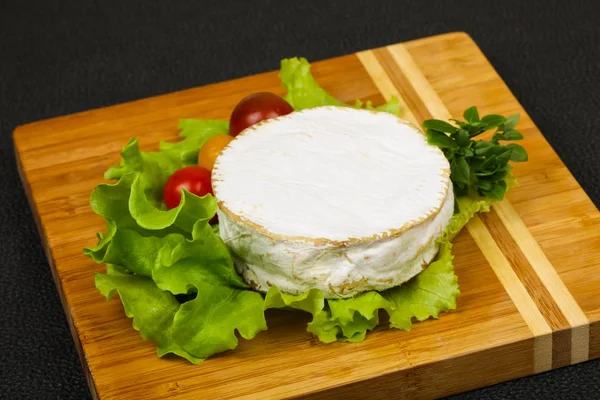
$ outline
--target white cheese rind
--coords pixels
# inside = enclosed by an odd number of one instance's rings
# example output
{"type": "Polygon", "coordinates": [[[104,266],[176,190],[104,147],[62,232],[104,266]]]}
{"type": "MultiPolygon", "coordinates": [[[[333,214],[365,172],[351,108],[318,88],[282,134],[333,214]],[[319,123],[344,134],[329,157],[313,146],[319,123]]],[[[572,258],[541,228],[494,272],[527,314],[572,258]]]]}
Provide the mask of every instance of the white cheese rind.
{"type": "Polygon", "coordinates": [[[237,268],[247,282],[260,291],[265,291],[273,284],[285,293],[298,294],[314,287],[322,290],[328,298],[350,297],[367,290],[382,290],[401,284],[417,274],[432,260],[437,252],[435,239],[440,236],[453,213],[454,204],[447,160],[438,148],[427,144],[424,136],[417,129],[389,114],[335,107],[323,107],[295,113],[256,125],[246,130],[220,154],[213,170],[213,187],[219,203],[220,234],[234,254],[237,268]]]}
{"type": "Polygon", "coordinates": [[[383,290],[402,284],[419,273],[433,260],[438,250],[435,240],[441,235],[453,212],[453,195],[450,189],[441,211],[436,217],[417,226],[398,236],[339,246],[331,243],[317,243],[310,241],[278,239],[269,237],[247,225],[231,218],[228,214],[219,210],[220,233],[233,254],[237,270],[252,287],[265,293],[270,286],[274,285],[284,292],[291,294],[300,294],[311,288],[321,289],[327,298],[342,298],[351,297],[368,290],[383,290]]]}

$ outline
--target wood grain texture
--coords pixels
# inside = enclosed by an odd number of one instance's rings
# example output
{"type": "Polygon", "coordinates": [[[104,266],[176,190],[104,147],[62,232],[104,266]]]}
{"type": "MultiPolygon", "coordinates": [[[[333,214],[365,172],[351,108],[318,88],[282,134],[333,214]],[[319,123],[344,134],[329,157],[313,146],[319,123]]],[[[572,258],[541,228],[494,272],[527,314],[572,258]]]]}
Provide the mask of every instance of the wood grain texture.
{"type": "Polygon", "coordinates": [[[395,95],[405,107],[404,117],[417,124],[430,117],[458,117],[466,107],[476,104],[482,113],[522,114],[521,129],[531,161],[516,166],[514,172],[520,183],[490,215],[475,219],[455,240],[455,265],[461,289],[457,310],[415,325],[410,333],[378,327],[364,342],[355,344],[336,343],[327,345],[311,340],[304,330],[309,318],[304,314],[272,310],[267,313],[268,330],[230,352],[221,354],[195,366],[175,357],[157,358],[153,343],[142,341],[116,299],[107,303],[94,288],[93,273],[104,269],[83,256],[81,248],[95,244],[95,233],[104,229],[103,220],[92,212],[87,200],[107,167],[119,161],[119,150],[131,136],[138,136],[143,150],[157,149],[160,140],[175,140],[179,118],[227,118],[240,97],[260,90],[284,94],[275,71],[249,77],[26,125],[13,133],[20,169],[75,340],[94,396],[102,399],[189,398],[285,398],[302,396],[329,398],[431,398],[464,391],[600,356],[600,214],[475,44],[466,34],[456,33],[381,48],[315,63],[312,70],[318,82],[335,96],[349,102],[359,98],[379,103],[395,95]]]}

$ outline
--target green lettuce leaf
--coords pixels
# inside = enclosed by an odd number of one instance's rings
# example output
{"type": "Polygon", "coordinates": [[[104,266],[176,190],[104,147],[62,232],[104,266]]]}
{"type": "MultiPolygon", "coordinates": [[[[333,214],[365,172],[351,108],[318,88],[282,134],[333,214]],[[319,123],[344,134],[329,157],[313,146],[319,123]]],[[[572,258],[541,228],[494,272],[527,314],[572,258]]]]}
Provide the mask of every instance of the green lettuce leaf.
{"type": "Polygon", "coordinates": [[[179,243],[185,240],[185,236],[178,234],[168,234],[163,237],[150,236],[146,236],[133,229],[115,229],[109,242],[99,250],[94,248],[84,250],[85,254],[91,257],[98,263],[102,263],[127,266],[126,270],[139,276],[152,277],[153,270],[159,266],[161,261],[161,254],[169,249],[174,247],[179,243]]]}
{"type": "Polygon", "coordinates": [[[137,138],[133,138],[123,148],[121,152],[122,159],[120,165],[110,167],[104,174],[105,179],[110,180],[117,180],[129,174],[138,172],[138,179],[136,183],[144,193],[146,197],[153,206],[164,209],[162,202],[162,192],[164,184],[170,175],[178,169],[183,167],[183,163],[172,154],[167,152],[140,152],[139,145],[137,138]]]}
{"type": "Polygon", "coordinates": [[[124,308],[125,313],[129,318],[133,318],[133,328],[138,330],[144,340],[150,339],[157,344],[157,353],[161,356],[168,353],[176,354],[187,359],[193,363],[199,363],[202,359],[192,355],[179,346],[173,338],[172,329],[175,317],[180,308],[180,304],[174,296],[170,293],[159,289],[150,278],[132,275],[126,275],[121,267],[108,269],[108,274],[96,274],[95,279],[96,286],[100,293],[109,300],[114,294],[118,293],[124,308]]]}
{"type": "Polygon", "coordinates": [[[137,183],[146,196],[149,202],[157,208],[164,209],[164,205],[162,201],[162,192],[164,184],[170,175],[177,170],[185,166],[196,165],[199,150],[207,140],[217,135],[228,133],[228,122],[224,121],[212,120],[182,119],[179,125],[181,130],[180,135],[183,139],[175,143],[165,142],[160,142],[160,152],[140,152],[138,139],[133,137],[121,151],[122,159],[120,165],[111,167],[103,174],[106,180],[117,180],[128,174],[135,172],[139,172],[139,179],[137,183]]]}
{"type": "Polygon", "coordinates": [[[188,352],[198,358],[205,359],[211,355],[237,347],[238,341],[236,331],[245,339],[249,340],[267,328],[263,308],[264,303],[261,293],[238,287],[244,284],[230,285],[229,273],[224,277],[219,270],[212,270],[210,265],[204,265],[201,259],[185,258],[170,266],[158,269],[153,277],[156,286],[167,293],[179,294],[196,293],[196,298],[182,304],[174,318],[172,329],[174,339],[188,352]]]}
{"type": "Polygon", "coordinates": [[[444,232],[444,236],[448,241],[452,241],[454,238],[475,214],[479,212],[489,212],[493,200],[483,196],[474,195],[472,196],[462,196],[455,199],[456,203],[457,203],[459,212],[454,214],[444,232]]]}
{"type": "MultiPolygon", "coordinates": [[[[378,292],[374,291],[369,291],[349,299],[328,300],[330,315],[326,325],[333,323],[339,328],[338,335],[338,340],[342,341],[359,342],[365,339],[366,333],[376,327],[379,323],[379,309],[391,310],[393,305],[378,292]]],[[[317,332],[317,326],[310,327],[317,332]]]]}
{"type": "MultiPolygon", "coordinates": [[[[281,81],[287,92],[285,99],[294,109],[298,110],[323,106],[349,106],[335,98],[318,85],[310,70],[311,66],[305,58],[299,58],[295,57],[282,60],[279,74],[281,81]]],[[[400,112],[399,100],[394,96],[389,102],[374,108],[369,100],[365,105],[358,99],[353,106],[356,108],[363,108],[380,111],[388,112],[398,116],[400,112]]]]}
{"type": "Polygon", "coordinates": [[[323,292],[317,289],[311,289],[299,295],[291,295],[282,293],[276,286],[271,286],[266,295],[264,308],[267,309],[274,308],[285,309],[287,308],[300,310],[308,312],[313,315],[317,314],[322,311],[325,303],[323,292]]]}
{"type": "Polygon", "coordinates": [[[174,353],[196,363],[218,352],[234,349],[238,343],[236,332],[245,339],[251,339],[266,328],[262,295],[249,289],[235,271],[232,260],[225,245],[208,224],[207,219],[199,219],[194,227],[191,240],[179,234],[168,234],[162,237],[146,237],[132,229],[121,232],[118,228],[101,262],[123,262],[117,267],[112,263],[106,274],[96,274],[96,284],[99,291],[109,299],[115,292],[119,293],[127,316],[134,318],[134,328],[141,332],[142,338],[154,340],[159,356],[174,353]],[[191,295],[192,299],[180,305],[174,295],[191,295]],[[129,251],[126,246],[133,243],[140,250],[129,251]]]}
{"type": "Polygon", "coordinates": [[[394,305],[393,310],[389,312],[390,322],[390,327],[410,331],[413,318],[419,321],[425,320],[431,317],[438,318],[439,314],[456,308],[456,298],[460,293],[457,281],[457,277],[454,273],[452,261],[451,243],[444,239],[441,244],[437,260],[430,264],[425,270],[403,285],[385,291],[381,294],[394,305]]]}
{"type": "Polygon", "coordinates": [[[186,165],[168,152],[140,152],[137,140],[133,139],[123,148],[121,165],[111,167],[105,174],[105,179],[120,179],[116,184],[99,184],[92,193],[90,200],[91,207],[97,214],[115,222],[119,227],[130,226],[138,226],[148,230],[161,230],[174,225],[190,233],[192,227],[197,220],[203,218],[211,218],[216,212],[216,200],[212,195],[207,195],[201,198],[185,191],[179,206],[171,210],[167,210],[162,200],[164,183],[173,172],[186,165]]]}
{"type": "Polygon", "coordinates": [[[196,157],[191,150],[212,135],[222,133],[215,121],[197,121],[187,120],[181,125],[186,138],[174,146],[164,145],[160,152],[140,152],[137,140],[133,139],[123,148],[121,165],[110,168],[105,175],[107,179],[119,179],[115,184],[99,184],[91,195],[90,202],[92,209],[106,220],[107,233],[98,235],[99,242],[96,246],[84,249],[84,253],[98,263],[107,263],[107,274],[96,274],[96,287],[107,299],[118,293],[127,316],[133,319],[134,328],[145,338],[156,342],[158,356],[173,353],[196,363],[216,353],[236,348],[238,341],[237,334],[246,339],[251,339],[266,327],[263,296],[250,290],[236,272],[230,253],[216,231],[208,222],[217,211],[216,199],[210,195],[199,197],[185,191],[178,207],[167,211],[162,202],[162,186],[171,173],[187,164],[188,160],[196,157]]]}
{"type": "Polygon", "coordinates": [[[200,149],[208,139],[220,134],[228,134],[229,130],[229,126],[227,121],[213,120],[187,119],[182,119],[179,124],[180,134],[184,139],[174,143],[166,142],[161,142],[160,147],[161,153],[167,153],[178,159],[185,165],[193,165],[197,164],[198,153],[200,149]]]}
{"type": "Polygon", "coordinates": [[[192,239],[184,239],[177,242],[175,246],[169,246],[162,251],[158,267],[153,270],[153,278],[159,287],[177,294],[189,291],[189,285],[197,286],[201,283],[210,283],[214,285],[225,286],[238,289],[248,289],[247,285],[235,270],[232,258],[224,242],[211,228],[207,219],[200,219],[195,225],[192,232],[192,239]],[[192,265],[181,270],[181,265],[192,265]],[[201,268],[195,268],[194,265],[201,266],[201,268]]]}
{"type": "Polygon", "coordinates": [[[390,113],[399,116],[401,111],[399,101],[394,95],[390,101],[379,106],[374,107],[369,99],[366,103],[364,103],[358,99],[354,103],[353,107],[358,108],[363,108],[368,110],[372,110],[390,113]]]}
{"type": "MultiPolygon", "coordinates": [[[[153,340],[157,345],[157,355],[162,356],[171,353],[181,356],[193,363],[197,363],[213,354],[236,348],[238,343],[236,331],[245,339],[251,339],[266,328],[263,310],[263,300],[261,294],[248,290],[240,290],[201,280],[204,274],[198,273],[188,286],[197,293],[195,298],[182,304],[178,302],[174,294],[186,294],[188,290],[165,290],[165,286],[174,289],[167,284],[158,286],[153,279],[136,275],[128,275],[126,270],[113,265],[106,274],[95,274],[96,288],[108,299],[118,292],[124,307],[125,314],[132,319],[134,328],[139,331],[143,339],[153,340]]],[[[172,267],[169,280],[182,282],[190,276],[190,269],[201,270],[196,264],[188,260],[172,267]]]]}

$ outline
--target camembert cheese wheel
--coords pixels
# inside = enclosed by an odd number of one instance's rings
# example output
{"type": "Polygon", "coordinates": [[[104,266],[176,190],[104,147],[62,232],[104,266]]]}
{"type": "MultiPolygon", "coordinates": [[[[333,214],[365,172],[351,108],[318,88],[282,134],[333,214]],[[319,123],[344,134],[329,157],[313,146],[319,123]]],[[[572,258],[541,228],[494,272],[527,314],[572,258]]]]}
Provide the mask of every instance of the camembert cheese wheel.
{"type": "Polygon", "coordinates": [[[436,242],[453,214],[454,202],[448,161],[438,148],[428,144],[422,132],[407,122],[387,113],[340,107],[320,107],[296,112],[256,124],[245,130],[221,152],[214,166],[212,178],[213,189],[219,205],[218,213],[220,234],[232,252],[238,271],[252,288],[264,292],[275,284],[283,293],[298,294],[312,288],[322,289],[326,298],[347,298],[369,290],[383,290],[402,284],[422,271],[434,258],[438,250],[436,242]]]}

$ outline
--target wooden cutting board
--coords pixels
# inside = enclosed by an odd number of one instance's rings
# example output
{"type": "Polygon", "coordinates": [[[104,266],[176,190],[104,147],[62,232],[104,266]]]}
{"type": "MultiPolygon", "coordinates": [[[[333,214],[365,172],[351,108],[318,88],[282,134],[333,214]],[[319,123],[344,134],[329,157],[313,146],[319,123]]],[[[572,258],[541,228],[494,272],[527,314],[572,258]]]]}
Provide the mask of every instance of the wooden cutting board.
{"type": "Polygon", "coordinates": [[[600,214],[473,41],[465,33],[455,33],[389,46],[315,63],[312,70],[318,82],[338,98],[348,102],[359,98],[379,103],[396,94],[404,105],[404,117],[418,124],[428,118],[460,117],[467,107],[477,104],[481,113],[522,114],[520,129],[531,161],[515,166],[514,172],[520,182],[490,213],[473,219],[455,241],[455,265],[461,289],[457,310],[415,325],[411,333],[379,327],[360,344],[321,344],[306,334],[307,315],[273,310],[266,316],[270,329],[249,342],[242,340],[236,351],[220,354],[196,366],[178,358],[158,359],[153,343],[141,339],[116,298],[108,303],[94,288],[93,273],[104,269],[82,255],[82,247],[96,244],[95,233],[104,229],[103,220],[90,210],[88,197],[107,167],[119,161],[119,150],[132,136],[138,137],[144,150],[156,149],[160,140],[175,140],[179,118],[208,118],[227,119],[238,100],[255,91],[270,91],[284,95],[276,71],[106,108],[29,124],[15,129],[14,138],[20,169],[93,396],[103,399],[190,398],[283,398],[303,396],[318,398],[430,398],[456,393],[600,357],[600,214]]]}

